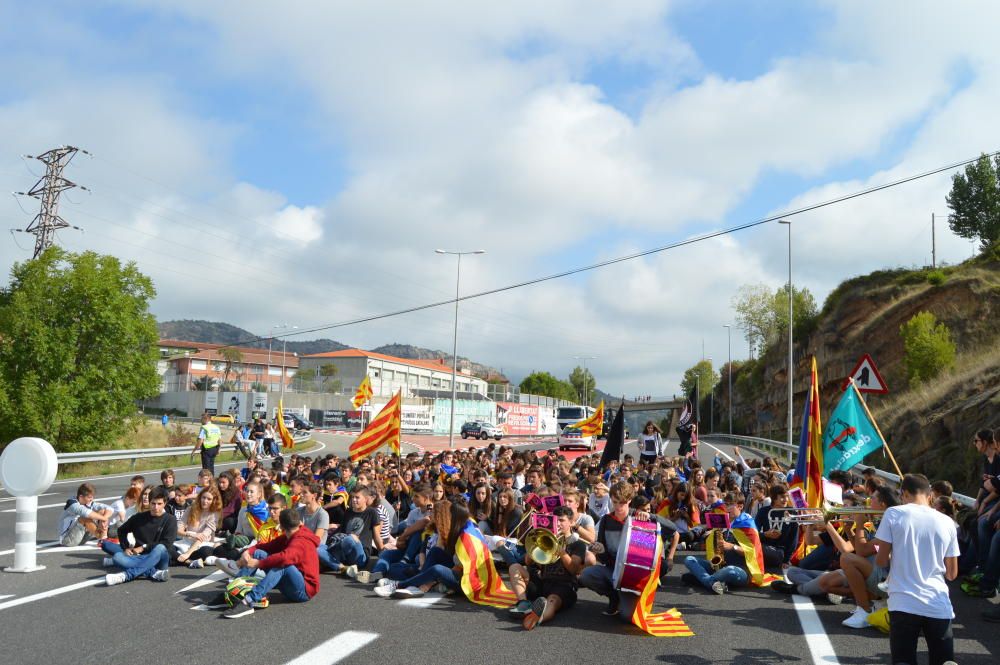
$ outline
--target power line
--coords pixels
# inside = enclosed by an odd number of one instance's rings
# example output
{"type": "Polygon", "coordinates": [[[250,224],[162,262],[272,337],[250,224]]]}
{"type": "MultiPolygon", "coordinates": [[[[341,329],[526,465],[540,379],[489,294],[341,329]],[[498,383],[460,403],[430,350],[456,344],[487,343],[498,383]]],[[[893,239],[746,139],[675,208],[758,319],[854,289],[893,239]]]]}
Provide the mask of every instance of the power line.
{"type": "MultiPolygon", "coordinates": [[[[804,206],[760,219],[672,243],[568,270],[484,291],[385,313],[368,316],[341,322],[306,328],[280,335],[260,337],[228,345],[224,348],[253,344],[269,338],[281,338],[334,329],[384,319],[475,299],[582,273],[648,256],[730,234],[790,217],[799,215],[905,184],[976,162],[982,157],[978,156],[882,184],[870,187],[848,194],[821,202],[804,206]]],[[[994,151],[989,157],[1000,155],[1000,151],[994,151]]]]}

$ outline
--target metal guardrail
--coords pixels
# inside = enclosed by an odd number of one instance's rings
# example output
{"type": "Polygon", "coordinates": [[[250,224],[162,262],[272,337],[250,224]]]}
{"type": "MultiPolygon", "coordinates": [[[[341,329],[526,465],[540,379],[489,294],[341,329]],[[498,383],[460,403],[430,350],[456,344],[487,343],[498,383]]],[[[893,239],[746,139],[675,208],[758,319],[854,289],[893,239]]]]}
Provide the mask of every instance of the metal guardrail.
{"type": "MultiPolygon", "coordinates": [[[[793,465],[797,460],[798,446],[791,446],[786,442],[778,441],[756,437],[722,434],[713,434],[709,436],[702,436],[702,440],[719,442],[731,445],[749,447],[780,455],[793,465]]],[[[874,468],[876,475],[882,479],[898,485],[901,479],[898,475],[864,464],[860,464],[853,467],[852,471],[859,472],[867,468],[874,468]]],[[[956,493],[951,497],[964,506],[970,508],[975,506],[975,498],[956,493]]]]}
{"type": "MultiPolygon", "coordinates": [[[[57,458],[60,465],[78,463],[121,460],[130,460],[134,462],[139,459],[162,457],[179,456],[190,454],[192,450],[193,445],[174,447],[125,450],[117,450],[95,451],[57,454],[57,458]]],[[[295,433],[292,437],[296,444],[303,443],[311,439],[311,434],[295,433]]],[[[227,443],[220,444],[220,452],[232,452],[238,450],[235,444],[227,443]]]]}

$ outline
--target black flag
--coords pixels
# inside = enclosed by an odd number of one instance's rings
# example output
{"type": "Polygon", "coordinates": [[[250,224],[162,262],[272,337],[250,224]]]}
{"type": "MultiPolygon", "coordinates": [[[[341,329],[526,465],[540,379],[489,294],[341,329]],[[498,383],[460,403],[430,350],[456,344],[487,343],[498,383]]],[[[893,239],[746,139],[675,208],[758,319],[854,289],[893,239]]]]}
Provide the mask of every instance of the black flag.
{"type": "Polygon", "coordinates": [[[616,414],[608,433],[605,447],[600,462],[600,466],[603,470],[610,461],[619,461],[624,447],[625,439],[624,416],[624,403],[622,402],[616,414]]]}
{"type": "Polygon", "coordinates": [[[680,439],[680,444],[678,452],[680,456],[686,455],[692,448],[691,444],[692,438],[692,427],[695,423],[695,406],[697,385],[689,395],[679,418],[679,423],[676,431],[680,439]]]}

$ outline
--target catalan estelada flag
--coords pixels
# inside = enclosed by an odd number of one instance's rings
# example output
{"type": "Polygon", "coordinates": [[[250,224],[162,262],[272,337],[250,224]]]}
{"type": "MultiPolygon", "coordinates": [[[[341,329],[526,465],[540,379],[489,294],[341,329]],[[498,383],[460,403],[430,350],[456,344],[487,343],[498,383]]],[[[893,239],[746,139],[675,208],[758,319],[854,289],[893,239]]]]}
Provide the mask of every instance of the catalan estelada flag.
{"type": "Polygon", "coordinates": [[[282,446],[289,449],[294,448],[294,439],[285,426],[283,416],[283,403],[280,399],[277,412],[277,427],[279,436],[282,442],[282,446]]]}
{"type": "MultiPolygon", "coordinates": [[[[763,551],[758,532],[752,518],[748,514],[743,514],[733,522],[731,530],[743,554],[750,577],[750,584],[759,587],[764,587],[781,578],[765,571],[763,551]]],[[[705,542],[706,548],[706,557],[710,560],[715,556],[714,545],[714,539],[710,532],[705,542]]]]}
{"type": "Polygon", "coordinates": [[[597,436],[601,434],[603,428],[604,418],[604,402],[602,400],[593,415],[566,427],[571,428],[580,429],[583,436],[597,436]]]}
{"type": "Polygon", "coordinates": [[[794,478],[792,483],[793,487],[801,487],[806,497],[808,507],[821,507],[823,503],[822,484],[824,465],[824,455],[819,397],[819,387],[816,360],[814,355],[812,361],[810,389],[804,405],[803,422],[800,438],[800,443],[794,478]]]}
{"type": "Polygon", "coordinates": [[[361,433],[349,447],[349,453],[352,461],[356,461],[372,454],[384,445],[388,445],[393,453],[398,455],[400,451],[401,419],[401,407],[402,399],[400,390],[386,405],[361,433]]]}
{"type": "Polygon", "coordinates": [[[373,394],[370,377],[366,374],[357,391],[352,401],[353,406],[357,409],[370,400],[373,394]]]}
{"type": "Polygon", "coordinates": [[[500,608],[510,608],[518,601],[515,594],[506,586],[496,569],[488,546],[482,534],[474,522],[469,519],[456,545],[456,554],[463,568],[461,587],[463,592],[469,600],[475,603],[500,608]]]}
{"type": "Polygon", "coordinates": [[[679,611],[674,608],[661,613],[653,614],[652,607],[656,590],[659,585],[660,569],[662,557],[662,540],[657,536],[656,541],[655,567],[641,594],[631,618],[632,623],[650,635],[660,637],[694,636],[695,635],[683,620],[679,611]]]}

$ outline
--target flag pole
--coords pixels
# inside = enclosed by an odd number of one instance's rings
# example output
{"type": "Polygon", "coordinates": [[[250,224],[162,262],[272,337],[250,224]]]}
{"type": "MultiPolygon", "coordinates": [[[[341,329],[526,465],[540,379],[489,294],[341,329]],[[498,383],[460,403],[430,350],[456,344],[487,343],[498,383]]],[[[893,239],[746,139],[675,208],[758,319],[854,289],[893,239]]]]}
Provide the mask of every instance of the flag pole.
{"type": "Polygon", "coordinates": [[[403,399],[402,388],[400,388],[399,395],[399,402],[398,406],[400,417],[399,431],[398,432],[399,440],[397,444],[397,450],[396,454],[397,460],[397,472],[399,472],[402,478],[401,467],[401,447],[402,443],[401,439],[402,433],[402,413],[403,399]]]}
{"type": "Polygon", "coordinates": [[[883,449],[887,452],[898,475],[902,480],[903,474],[884,436],[880,430],[878,425],[856,385],[852,376],[849,381],[851,387],[855,390],[864,409],[867,415],[883,442],[883,449]]]}

